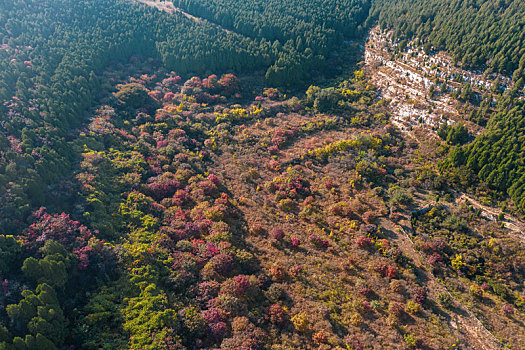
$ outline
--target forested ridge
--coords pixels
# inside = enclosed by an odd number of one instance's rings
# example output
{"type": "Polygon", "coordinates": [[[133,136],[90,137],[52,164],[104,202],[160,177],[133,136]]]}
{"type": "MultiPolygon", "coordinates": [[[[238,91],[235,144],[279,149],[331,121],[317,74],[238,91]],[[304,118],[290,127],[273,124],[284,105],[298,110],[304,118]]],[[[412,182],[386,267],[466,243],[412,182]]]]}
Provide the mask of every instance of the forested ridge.
{"type": "MultiPolygon", "coordinates": [[[[428,50],[443,50],[450,52],[455,62],[465,68],[484,71],[485,75],[500,73],[511,78],[513,83],[504,93],[499,86],[492,88],[491,104],[496,107],[488,120],[487,130],[470,145],[464,146],[462,150],[454,149],[449,157],[454,165],[460,167],[458,171],[459,177],[466,177],[465,171],[469,171],[476,176],[471,178],[471,186],[476,188],[478,179],[500,193],[511,197],[519,210],[523,213],[525,200],[525,193],[523,189],[523,172],[521,144],[523,112],[523,103],[516,100],[523,93],[525,70],[525,1],[412,1],[408,0],[393,3],[389,1],[375,1],[372,17],[377,18],[380,26],[394,30],[394,35],[398,40],[418,38],[421,45],[426,45],[428,50]]],[[[487,107],[475,106],[474,116],[486,113],[487,107]]]]}
{"type": "Polygon", "coordinates": [[[203,25],[196,26],[181,14],[167,15],[146,7],[131,6],[125,1],[64,1],[42,2],[22,0],[3,3],[0,18],[2,34],[0,93],[3,102],[0,108],[2,115],[0,142],[2,149],[0,184],[2,194],[0,223],[2,227],[13,229],[27,215],[30,208],[42,203],[46,185],[55,182],[68,172],[74,156],[69,142],[71,129],[80,125],[84,111],[91,106],[102,87],[97,75],[110,61],[126,61],[133,55],[142,55],[160,60],[170,67],[176,67],[179,72],[201,72],[209,70],[249,70],[269,62],[267,49],[257,47],[248,39],[226,33],[216,27],[203,25]]]}
{"type": "Polygon", "coordinates": [[[523,76],[525,67],[525,14],[523,10],[525,3],[521,0],[492,1],[476,0],[467,1],[457,0],[444,2],[437,0],[414,1],[406,0],[393,2],[386,0],[379,0],[374,3],[373,17],[378,19],[380,25],[386,28],[393,29],[396,37],[411,38],[415,36],[421,39],[425,43],[429,43],[437,49],[442,49],[451,53],[455,61],[462,64],[466,69],[481,68],[488,68],[493,71],[512,76],[516,80],[523,76]]]}
{"type": "MultiPolygon", "coordinates": [[[[359,32],[358,25],[366,16],[366,3],[352,4],[342,19],[345,27],[342,34],[323,23],[336,11],[333,6],[325,13],[304,5],[305,18],[299,22],[289,14],[285,17],[275,15],[283,11],[265,13],[264,19],[273,18],[274,22],[261,25],[272,25],[270,32],[261,29],[257,21],[246,18],[247,22],[256,24],[250,29],[239,30],[243,35],[226,32],[214,24],[195,23],[178,12],[168,14],[124,1],[109,2],[75,1],[63,0],[44,3],[26,0],[3,3],[0,20],[2,24],[2,76],[0,80],[1,112],[8,117],[2,119],[2,145],[15,144],[19,151],[9,153],[1,166],[7,170],[0,180],[4,195],[2,225],[10,225],[26,216],[30,207],[42,203],[45,185],[56,181],[68,171],[73,155],[64,138],[71,128],[79,125],[83,111],[90,107],[101,86],[96,74],[111,61],[126,61],[134,54],[157,59],[168,69],[176,69],[180,74],[224,71],[245,72],[269,67],[268,79],[279,85],[303,84],[324,58],[345,35],[354,35],[359,32]],[[261,33],[251,38],[253,30],[261,33]],[[315,19],[315,25],[308,24],[310,19],[315,19]]],[[[266,10],[275,8],[268,4],[266,10]]]]}
{"type": "Polygon", "coordinates": [[[251,1],[241,2],[229,0],[210,1],[174,0],[175,5],[191,13],[251,38],[262,40],[271,44],[277,54],[277,60],[267,71],[266,76],[270,83],[281,85],[292,85],[298,81],[304,81],[311,77],[310,70],[326,69],[325,59],[339,47],[343,45],[343,40],[354,39],[361,36],[364,32],[363,24],[367,18],[371,3],[367,0],[343,0],[331,1],[317,0],[284,2],[280,1],[251,1]]]}
{"type": "Polygon", "coordinates": [[[525,212],[525,169],[522,146],[525,107],[522,98],[525,63],[523,1],[302,0],[172,0],[175,7],[183,11],[163,12],[146,4],[125,0],[0,0],[0,350],[97,349],[389,349],[460,349],[490,344],[524,347],[523,329],[525,256],[522,241],[510,235],[500,220],[488,221],[471,206],[453,201],[456,189],[491,195],[495,203],[510,196],[518,211],[525,212]],[[484,131],[474,139],[463,124],[438,129],[440,150],[430,156],[390,122],[390,104],[353,61],[369,28],[377,23],[394,32],[397,42],[414,38],[431,53],[443,48],[463,67],[512,76],[512,83],[504,89],[498,85],[476,102],[471,88],[452,92],[484,131]],[[472,331],[473,320],[481,321],[485,332],[472,331]]]}
{"type": "Polygon", "coordinates": [[[484,182],[491,188],[496,190],[504,195],[510,196],[521,213],[525,212],[525,169],[523,163],[523,133],[525,129],[524,120],[524,113],[525,109],[523,101],[508,109],[499,110],[492,115],[486,131],[475,139],[472,143],[459,149],[453,149],[448,157],[449,162],[458,168],[458,172],[465,176],[465,171],[476,175],[470,179],[469,185],[475,187],[478,179],[484,182]]]}

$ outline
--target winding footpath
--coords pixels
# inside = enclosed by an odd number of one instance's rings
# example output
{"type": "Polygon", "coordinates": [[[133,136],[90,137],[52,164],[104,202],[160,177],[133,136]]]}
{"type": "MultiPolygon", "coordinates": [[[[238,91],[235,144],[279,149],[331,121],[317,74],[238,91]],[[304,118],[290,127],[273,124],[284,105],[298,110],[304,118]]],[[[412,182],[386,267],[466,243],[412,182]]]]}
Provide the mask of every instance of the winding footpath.
{"type": "Polygon", "coordinates": [[[428,288],[429,295],[433,300],[437,300],[438,293],[447,293],[454,302],[457,312],[453,310],[448,310],[450,318],[449,322],[451,326],[467,340],[469,345],[469,349],[478,350],[495,350],[502,349],[503,345],[497,339],[471,311],[451,294],[443,283],[442,283],[435,277],[430,269],[426,267],[425,259],[416,249],[413,240],[403,227],[409,227],[409,221],[408,220],[401,225],[397,225],[385,218],[380,218],[379,226],[397,236],[393,240],[404,254],[412,259],[419,270],[424,272],[426,278],[428,279],[426,284],[428,288]]]}
{"type": "Polygon", "coordinates": [[[193,21],[198,24],[209,23],[214,25],[218,27],[224,31],[229,34],[234,34],[234,32],[230,30],[226,29],[219,25],[211,22],[203,18],[197,17],[190,14],[186,12],[181,9],[174,6],[173,2],[169,1],[153,0],[132,0],[138,2],[165,12],[172,14],[177,12],[183,15],[187,18],[193,21]]]}
{"type": "MultiPolygon", "coordinates": [[[[460,194],[456,200],[456,204],[457,203],[465,202],[477,209],[481,211],[481,216],[488,220],[492,221],[496,221],[498,216],[502,211],[498,208],[484,205],[475,199],[465,194],[460,194]]],[[[504,213],[504,217],[502,222],[505,227],[509,230],[521,240],[525,243],[525,222],[507,213],[504,213]]]]}

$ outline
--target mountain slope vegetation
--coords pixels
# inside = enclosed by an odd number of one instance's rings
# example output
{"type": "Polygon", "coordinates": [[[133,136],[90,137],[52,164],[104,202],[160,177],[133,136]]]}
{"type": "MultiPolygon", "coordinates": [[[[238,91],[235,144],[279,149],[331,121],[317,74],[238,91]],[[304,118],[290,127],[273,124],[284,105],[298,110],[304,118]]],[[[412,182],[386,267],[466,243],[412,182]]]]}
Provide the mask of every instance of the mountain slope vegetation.
{"type": "MultiPolygon", "coordinates": [[[[512,82],[508,86],[502,87],[497,83],[491,89],[490,104],[495,106],[494,112],[488,119],[487,130],[470,145],[464,146],[462,150],[453,150],[450,156],[452,165],[461,167],[457,173],[464,177],[466,170],[474,175],[470,182],[473,187],[477,187],[477,181],[482,181],[499,194],[499,201],[509,194],[517,208],[522,214],[524,209],[523,173],[521,161],[521,150],[519,138],[522,134],[523,104],[517,98],[523,94],[525,74],[525,14],[523,1],[452,1],[444,3],[440,1],[408,1],[395,2],[379,1],[374,3],[373,17],[378,19],[379,25],[394,30],[394,36],[400,40],[417,38],[422,46],[428,51],[444,50],[450,52],[455,62],[464,68],[482,70],[486,76],[496,73],[500,73],[511,78],[512,82]]],[[[488,107],[476,105],[471,118],[484,114],[488,107]]]]}
{"type": "Polygon", "coordinates": [[[503,213],[495,219],[462,199],[467,190],[516,214],[525,209],[524,171],[520,141],[523,136],[522,1],[474,2],[331,0],[286,1],[172,0],[176,11],[160,11],[154,6],[126,0],[0,0],[0,350],[58,349],[416,349],[523,348],[525,251],[522,234],[505,228],[503,213]],[[433,127],[421,143],[412,130],[400,130],[392,122],[392,106],[355,61],[367,31],[376,22],[395,33],[393,58],[415,37],[430,55],[438,49],[449,51],[463,68],[487,69],[486,75],[503,77],[505,83],[488,90],[475,89],[434,79],[440,93],[454,96],[466,119],[483,131],[475,137],[465,125],[433,127]]]}
{"type": "Polygon", "coordinates": [[[437,49],[442,49],[451,53],[455,61],[462,64],[466,69],[477,68],[486,68],[492,71],[512,75],[516,81],[525,74],[525,36],[524,32],[525,16],[523,10],[524,2],[520,0],[494,1],[467,1],[457,0],[444,2],[437,0],[414,1],[406,0],[394,2],[379,0],[374,3],[375,7],[374,11],[381,26],[393,29],[397,37],[411,37],[415,36],[437,49]]]}
{"type": "Polygon", "coordinates": [[[70,171],[71,149],[67,142],[71,128],[81,124],[83,112],[93,104],[95,98],[104,86],[97,76],[109,63],[127,61],[132,55],[141,55],[162,61],[167,67],[176,67],[180,73],[214,70],[237,70],[242,65],[246,71],[269,62],[268,52],[243,37],[227,33],[210,25],[194,26],[192,21],[180,14],[167,15],[146,7],[132,6],[127,1],[77,1],[63,0],[44,3],[26,0],[2,3],[2,50],[0,87],[2,122],[0,141],[2,152],[0,186],[2,193],[0,225],[9,228],[18,225],[31,208],[42,203],[46,185],[55,182],[70,171]],[[15,151],[7,151],[10,144],[15,151]]]}

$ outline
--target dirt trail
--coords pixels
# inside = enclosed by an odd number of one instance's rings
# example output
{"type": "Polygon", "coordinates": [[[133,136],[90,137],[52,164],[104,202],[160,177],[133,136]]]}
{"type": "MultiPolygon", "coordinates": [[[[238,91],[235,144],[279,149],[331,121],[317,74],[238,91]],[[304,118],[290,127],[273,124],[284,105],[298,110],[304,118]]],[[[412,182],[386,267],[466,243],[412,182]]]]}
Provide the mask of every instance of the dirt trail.
{"type": "MultiPolygon", "coordinates": [[[[475,199],[465,194],[461,194],[456,200],[456,203],[467,201],[474,207],[481,210],[481,216],[491,221],[495,221],[501,211],[499,208],[484,205],[475,199]]],[[[525,223],[519,219],[509,214],[504,213],[504,218],[503,223],[506,228],[514,232],[520,239],[525,241],[525,223]]]]}
{"type": "MultiPolygon", "coordinates": [[[[389,105],[392,111],[391,123],[398,127],[406,138],[415,139],[419,144],[431,138],[437,138],[435,127],[444,122],[453,123],[461,120],[460,104],[446,94],[437,94],[433,97],[429,97],[429,88],[433,83],[435,74],[440,74],[438,69],[434,75],[430,66],[436,64],[445,72],[452,70],[459,74],[473,74],[453,66],[444,55],[428,56],[414,49],[400,58],[394,58],[392,54],[393,47],[390,36],[375,28],[371,32],[365,48],[365,69],[369,72],[372,83],[379,88],[383,98],[390,99],[389,105]],[[423,138],[418,140],[418,130],[422,131],[423,138]]],[[[468,308],[450,294],[445,285],[434,276],[425,259],[415,248],[414,243],[408,233],[410,228],[408,216],[397,225],[387,218],[380,219],[380,225],[394,236],[392,239],[405,254],[413,260],[426,282],[431,300],[436,300],[439,293],[448,293],[454,302],[455,308],[447,311],[450,317],[449,323],[457,331],[460,338],[467,342],[470,349],[496,350],[503,346],[495,337],[468,308]]],[[[483,209],[486,215],[494,215],[488,219],[495,220],[498,213],[496,209],[486,207],[463,194],[457,201],[468,199],[475,206],[483,209]]],[[[525,225],[506,214],[504,223],[509,229],[521,233],[525,225]]],[[[481,131],[480,127],[466,123],[470,130],[475,134],[481,131]]],[[[428,201],[422,199],[421,206],[429,205],[428,201]]],[[[448,86],[458,85],[452,82],[448,86]]]]}
{"type": "Polygon", "coordinates": [[[386,230],[397,235],[393,240],[405,255],[411,258],[419,269],[425,271],[427,280],[426,284],[428,288],[430,297],[434,300],[437,300],[437,295],[444,292],[448,294],[452,299],[457,307],[455,310],[449,310],[450,318],[449,324],[465,337],[471,349],[480,350],[493,350],[502,349],[502,345],[489,330],[487,330],[481,321],[464,305],[452,296],[444,284],[438,281],[430,270],[426,267],[425,258],[415,249],[413,241],[403,227],[405,224],[408,225],[408,220],[400,222],[403,226],[397,225],[385,218],[381,218],[379,221],[380,226],[386,230]]]}
{"type": "MultiPolygon", "coordinates": [[[[158,10],[166,12],[171,14],[177,12],[183,15],[187,18],[194,21],[199,24],[206,23],[210,23],[208,20],[198,17],[192,15],[186,12],[179,8],[175,7],[171,1],[153,0],[133,0],[135,1],[158,9],[158,10]]],[[[220,28],[227,33],[232,34],[233,32],[220,26],[216,24],[215,25],[220,28]]]]}

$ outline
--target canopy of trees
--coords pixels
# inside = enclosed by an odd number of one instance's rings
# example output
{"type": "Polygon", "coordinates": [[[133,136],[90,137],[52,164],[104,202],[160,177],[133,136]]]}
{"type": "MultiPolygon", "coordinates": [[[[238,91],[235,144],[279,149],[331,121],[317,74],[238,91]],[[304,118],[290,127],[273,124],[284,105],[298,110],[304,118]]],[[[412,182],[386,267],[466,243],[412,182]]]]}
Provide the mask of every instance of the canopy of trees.
{"type": "MultiPolygon", "coordinates": [[[[159,60],[167,69],[183,73],[193,72],[252,71],[257,68],[268,69],[267,78],[273,83],[279,85],[302,85],[330,51],[341,45],[343,37],[351,37],[360,33],[359,25],[366,17],[370,3],[362,1],[316,1],[311,3],[257,2],[232,2],[199,4],[192,2],[178,2],[179,6],[211,21],[198,23],[178,12],[169,14],[122,0],[113,1],[61,0],[49,2],[36,2],[28,0],[17,0],[0,3],[0,120],[0,226],[12,230],[28,215],[31,209],[43,203],[49,194],[46,186],[57,181],[68,172],[75,156],[68,142],[71,137],[70,130],[82,122],[81,114],[90,106],[102,87],[98,77],[99,72],[111,62],[124,62],[134,54],[159,60]]],[[[62,198],[55,201],[57,205],[64,202],[62,198]]]]}
{"type": "Polygon", "coordinates": [[[525,74],[525,13],[523,9],[525,5],[524,0],[508,0],[504,1],[494,0],[472,0],[468,1],[458,0],[449,1],[433,0],[416,1],[412,0],[393,1],[385,0],[377,0],[374,4],[374,18],[378,18],[382,27],[393,29],[398,38],[408,38],[417,37],[421,39],[423,43],[429,44],[437,49],[442,49],[451,53],[456,62],[461,63],[466,69],[477,68],[488,68],[492,71],[514,76],[515,81],[525,74]]]}
{"type": "Polygon", "coordinates": [[[272,84],[281,85],[294,85],[306,82],[312,70],[319,70],[323,65],[325,59],[334,51],[343,45],[343,41],[359,37],[364,33],[362,25],[368,17],[371,1],[367,0],[328,0],[288,1],[276,0],[268,1],[260,0],[244,1],[240,2],[235,0],[207,0],[203,1],[189,0],[174,0],[175,5],[194,15],[204,18],[225,28],[260,42],[262,46],[271,45],[273,55],[276,59],[272,66],[268,69],[266,77],[272,84]]]}
{"type": "Polygon", "coordinates": [[[525,168],[523,161],[525,154],[524,141],[525,123],[525,104],[521,102],[511,109],[502,110],[493,114],[487,126],[487,130],[470,144],[460,149],[454,149],[449,156],[450,162],[456,166],[465,166],[491,187],[503,193],[507,193],[514,201],[520,211],[525,212],[525,168]]]}
{"type": "MultiPolygon", "coordinates": [[[[388,121],[389,107],[360,70],[351,79],[326,86],[310,86],[301,97],[288,98],[274,86],[289,87],[305,84],[348,44],[344,41],[363,37],[372,4],[370,0],[202,0],[173,0],[175,5],[188,13],[167,13],[129,0],[0,0],[0,350],[60,349],[252,349],[287,348],[351,349],[374,348],[376,336],[384,346],[405,342],[408,348],[468,347],[460,332],[438,315],[447,312],[427,300],[427,274],[380,224],[379,220],[395,220],[417,200],[410,194],[425,178],[405,176],[402,137],[388,121]]],[[[490,121],[487,132],[468,146],[469,132],[462,124],[441,127],[440,136],[449,143],[451,164],[468,168],[494,188],[507,191],[525,209],[525,169],[522,165],[523,104],[510,98],[490,121]]],[[[423,234],[459,238],[447,248],[437,243],[427,250],[451,280],[458,276],[487,283],[507,304],[505,313],[524,312],[519,279],[524,270],[519,245],[508,251],[495,249],[490,262],[475,261],[482,250],[468,252],[485,239],[470,240],[467,219],[434,211],[413,225],[423,234]],[[492,266],[509,256],[518,257],[512,266],[492,266]]],[[[503,72],[524,67],[513,59],[494,68],[503,72]]],[[[515,12],[513,4],[500,3],[510,14],[498,12],[494,18],[502,21],[515,12]]],[[[491,37],[483,42],[495,52],[508,55],[510,48],[494,48],[491,37]]],[[[398,22],[385,12],[382,22],[395,27],[398,22]]],[[[390,10],[405,6],[403,1],[390,10]]]]}
{"type": "Polygon", "coordinates": [[[37,2],[26,0],[17,0],[0,3],[0,134],[0,228],[13,229],[28,215],[30,208],[40,205],[46,195],[46,186],[58,180],[69,171],[74,155],[68,141],[71,137],[71,128],[80,125],[83,111],[92,105],[94,99],[101,89],[98,73],[111,62],[126,61],[134,54],[161,60],[168,67],[182,73],[233,70],[249,70],[270,64],[270,49],[241,36],[227,33],[216,26],[205,24],[197,25],[179,13],[169,14],[157,11],[145,6],[131,5],[126,1],[113,1],[61,0],[49,2],[37,2]]]}

